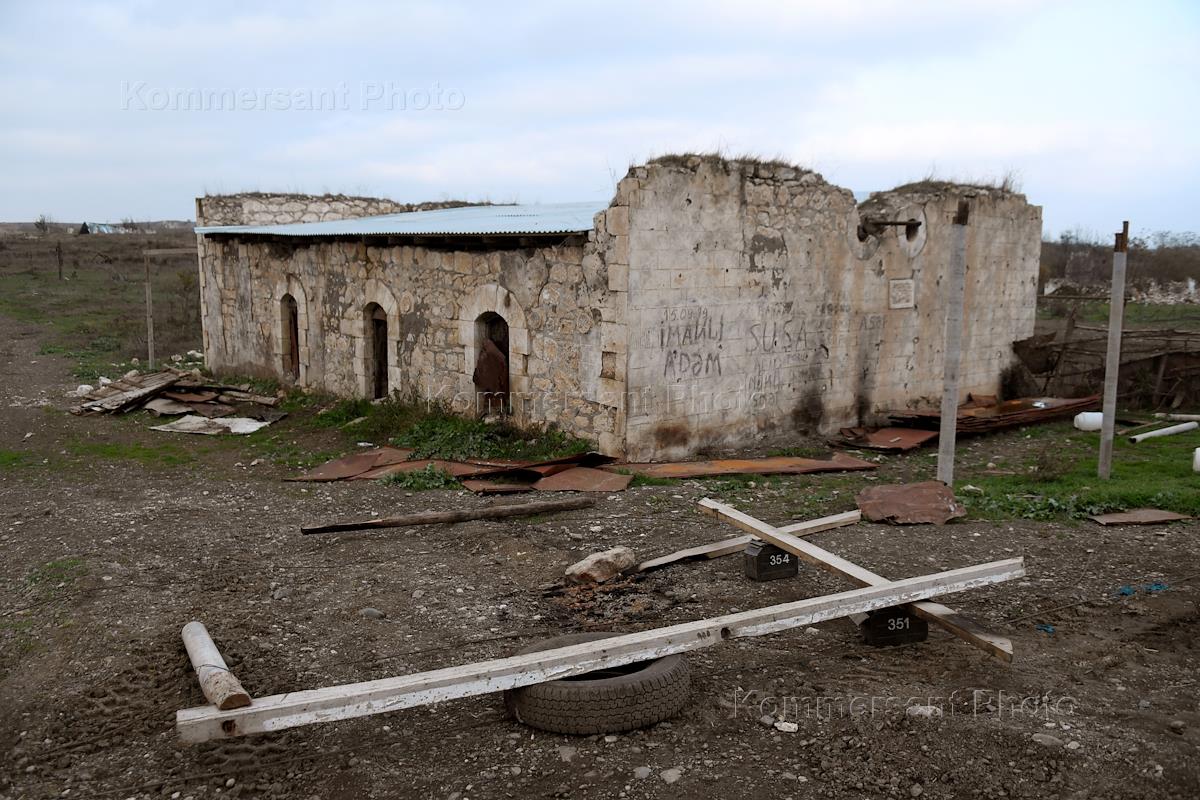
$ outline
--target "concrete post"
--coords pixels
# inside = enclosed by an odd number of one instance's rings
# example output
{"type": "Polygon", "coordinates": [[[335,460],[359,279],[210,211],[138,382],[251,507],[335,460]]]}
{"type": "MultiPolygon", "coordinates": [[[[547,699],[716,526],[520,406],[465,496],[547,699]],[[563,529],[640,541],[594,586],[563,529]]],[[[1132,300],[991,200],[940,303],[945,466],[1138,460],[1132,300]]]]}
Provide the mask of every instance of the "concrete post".
{"type": "Polygon", "coordinates": [[[1098,478],[1109,479],[1111,470],[1121,349],[1129,222],[1125,220],[1122,231],[1115,236],[1109,322],[1103,404],[1102,409],[1103,413],[1098,465],[1098,478]]]}
{"type": "Polygon", "coordinates": [[[953,485],[957,414],[959,399],[959,377],[961,357],[965,288],[967,226],[969,219],[969,203],[961,199],[952,225],[951,262],[947,277],[943,362],[944,371],[943,394],[941,404],[937,479],[949,486],[953,485]]]}

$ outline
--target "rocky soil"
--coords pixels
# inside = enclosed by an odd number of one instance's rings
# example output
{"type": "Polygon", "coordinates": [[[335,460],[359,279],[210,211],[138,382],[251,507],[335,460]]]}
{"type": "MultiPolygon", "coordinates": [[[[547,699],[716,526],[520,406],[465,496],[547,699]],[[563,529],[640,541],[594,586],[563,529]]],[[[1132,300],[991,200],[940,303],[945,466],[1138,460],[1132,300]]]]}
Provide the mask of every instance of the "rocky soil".
{"type": "MultiPolygon", "coordinates": [[[[845,620],[703,650],[691,656],[695,698],[682,715],[651,729],[617,736],[569,737],[533,731],[506,717],[498,695],[205,745],[182,745],[172,728],[176,710],[204,704],[178,634],[188,620],[204,620],[247,690],[257,696],[407,673],[508,654],[538,638],[583,629],[631,631],[844,590],[846,583],[806,567],[793,579],[754,584],[744,577],[739,557],[676,566],[593,593],[545,594],[566,566],[595,551],[623,545],[649,557],[738,533],[696,512],[696,500],[715,491],[711,482],[642,487],[601,499],[595,509],[553,516],[320,537],[299,536],[301,523],[487,503],[463,491],[410,492],[364,481],[312,486],[281,482],[288,470],[239,449],[146,430],[146,420],[71,417],[63,393],[73,386],[67,362],[39,354],[39,329],[0,320],[0,478],[0,798],[408,798],[897,797],[1193,798],[1200,795],[1197,610],[1200,565],[1200,523],[1153,528],[1102,528],[1089,523],[975,522],[901,528],[863,524],[819,534],[813,540],[886,576],[909,576],[1017,555],[1027,558],[1028,578],[948,598],[945,602],[1014,638],[1017,659],[1003,665],[935,628],[923,644],[875,650],[845,620]],[[190,457],[155,458],[168,443],[190,457]]],[[[828,476],[800,476],[722,497],[761,518],[783,524],[799,500],[830,485],[828,476]]]]}

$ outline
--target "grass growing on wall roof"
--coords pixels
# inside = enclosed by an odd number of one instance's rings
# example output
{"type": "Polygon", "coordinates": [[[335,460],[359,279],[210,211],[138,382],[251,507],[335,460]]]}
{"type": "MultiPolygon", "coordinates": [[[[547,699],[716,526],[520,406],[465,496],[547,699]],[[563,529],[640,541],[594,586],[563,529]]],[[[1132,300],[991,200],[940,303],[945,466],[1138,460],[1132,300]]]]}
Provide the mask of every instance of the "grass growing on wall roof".
{"type": "Polygon", "coordinates": [[[803,172],[811,172],[812,170],[788,161],[782,157],[770,158],[765,158],[748,154],[738,155],[727,155],[719,151],[708,152],[686,152],[665,154],[649,159],[648,164],[657,164],[669,166],[687,166],[690,159],[698,159],[702,162],[732,164],[738,163],[772,167],[777,168],[788,168],[803,172]]]}

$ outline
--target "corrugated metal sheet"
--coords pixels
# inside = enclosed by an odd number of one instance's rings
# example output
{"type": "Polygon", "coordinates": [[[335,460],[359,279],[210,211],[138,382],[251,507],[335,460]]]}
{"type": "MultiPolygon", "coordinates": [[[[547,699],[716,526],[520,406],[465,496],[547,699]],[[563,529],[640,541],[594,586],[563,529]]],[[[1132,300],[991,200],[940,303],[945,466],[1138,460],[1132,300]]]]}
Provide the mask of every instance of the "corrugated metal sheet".
{"type": "Polygon", "coordinates": [[[238,234],[306,237],[325,236],[404,235],[463,235],[550,234],[586,232],[593,228],[593,216],[608,207],[607,201],[547,204],[474,206],[394,214],[333,221],[259,226],[203,226],[194,228],[198,234],[238,234]]]}

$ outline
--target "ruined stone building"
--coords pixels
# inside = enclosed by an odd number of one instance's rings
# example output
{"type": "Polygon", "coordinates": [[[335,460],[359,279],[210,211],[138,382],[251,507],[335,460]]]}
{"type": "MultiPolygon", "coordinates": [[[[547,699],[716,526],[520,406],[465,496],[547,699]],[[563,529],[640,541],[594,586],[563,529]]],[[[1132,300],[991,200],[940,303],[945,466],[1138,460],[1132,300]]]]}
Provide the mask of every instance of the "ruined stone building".
{"type": "Polygon", "coordinates": [[[950,257],[951,222],[961,198],[971,202],[961,391],[995,395],[1013,357],[1011,343],[1033,333],[1041,225],[1041,208],[1006,190],[926,182],[873,195],[864,203],[812,172],[784,164],[694,156],[662,158],[629,170],[610,202],[499,206],[484,205],[421,210],[378,199],[256,194],[198,198],[197,223],[205,355],[212,369],[274,377],[345,396],[401,395],[438,401],[473,414],[483,398],[504,398],[516,422],[550,424],[596,442],[603,451],[633,459],[662,459],[791,439],[872,420],[885,410],[936,405],[941,391],[945,277],[950,257]]]}

